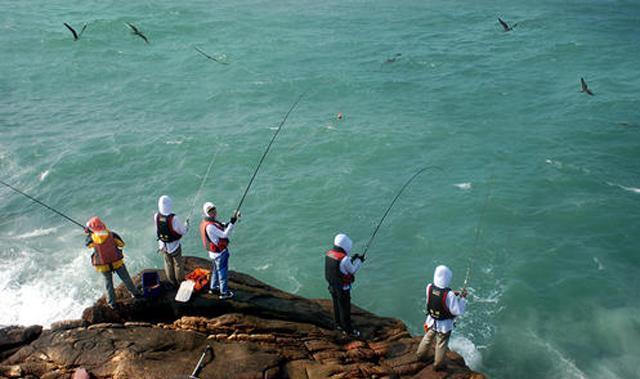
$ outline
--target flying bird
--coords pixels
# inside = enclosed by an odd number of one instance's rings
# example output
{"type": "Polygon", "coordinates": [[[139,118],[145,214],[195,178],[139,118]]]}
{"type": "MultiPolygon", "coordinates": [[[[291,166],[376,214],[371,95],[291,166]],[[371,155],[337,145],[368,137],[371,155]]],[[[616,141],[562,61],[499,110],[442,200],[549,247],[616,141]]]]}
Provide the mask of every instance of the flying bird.
{"type": "Polygon", "coordinates": [[[211,60],[224,65],[228,65],[228,63],[226,62],[221,61],[209,55],[197,47],[194,47],[194,49],[202,55],[211,60]]]}
{"type": "Polygon", "coordinates": [[[132,24],[127,22],[126,24],[130,27],[133,33],[141,38],[148,44],[149,44],[149,42],[146,36],[139,31],[137,27],[136,27],[132,24]]]}
{"type": "Polygon", "coordinates": [[[499,17],[498,16],[498,20],[499,22],[502,26],[505,32],[512,31],[517,25],[517,23],[516,23],[511,26],[510,26],[503,20],[499,17]]]}
{"type": "Polygon", "coordinates": [[[582,78],[580,79],[581,85],[581,91],[579,92],[584,92],[589,95],[592,96],[594,95],[592,91],[588,88],[586,81],[582,78]]]}
{"type": "Polygon", "coordinates": [[[65,21],[64,26],[73,34],[74,40],[78,40],[79,38],[86,28],[87,24],[85,24],[82,28],[80,33],[79,34],[75,31],[76,30],[67,23],[65,21]]]}
{"type": "Polygon", "coordinates": [[[388,64],[393,63],[403,54],[399,53],[397,53],[391,58],[389,58],[383,63],[388,64]]]}

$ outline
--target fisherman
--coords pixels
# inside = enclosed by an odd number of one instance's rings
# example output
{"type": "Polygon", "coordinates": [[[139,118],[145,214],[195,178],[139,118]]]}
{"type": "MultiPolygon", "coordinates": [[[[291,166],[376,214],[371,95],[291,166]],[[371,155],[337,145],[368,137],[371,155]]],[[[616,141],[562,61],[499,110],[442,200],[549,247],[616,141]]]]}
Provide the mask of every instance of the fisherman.
{"type": "Polygon", "coordinates": [[[360,336],[360,332],[351,326],[351,297],[350,292],[352,284],[355,280],[355,274],[360,268],[365,259],[364,257],[357,254],[349,256],[352,246],[352,240],[345,234],[337,234],[334,239],[334,247],[326,253],[325,260],[325,277],[329,285],[328,289],[332,297],[333,303],[335,324],[338,330],[355,337],[360,336]]]}
{"type": "Polygon", "coordinates": [[[234,296],[233,292],[228,289],[228,269],[229,251],[228,249],[229,237],[234,228],[234,226],[240,217],[239,211],[235,211],[228,224],[223,224],[216,219],[217,213],[216,206],[210,202],[206,202],[203,206],[204,219],[201,223],[200,228],[201,236],[204,247],[207,251],[212,263],[210,287],[209,293],[212,294],[219,290],[219,299],[228,299],[234,296]]]}
{"type": "Polygon", "coordinates": [[[184,263],[182,254],[180,238],[188,232],[189,226],[189,220],[184,224],[180,222],[179,218],[172,211],[172,200],[169,196],[163,195],[158,200],[158,212],[154,216],[154,221],[156,226],[159,250],[163,255],[165,272],[167,279],[173,287],[177,287],[184,278],[184,263]]]}
{"type": "Polygon", "coordinates": [[[426,360],[428,350],[434,338],[436,339],[434,369],[438,371],[446,369],[446,365],[443,361],[453,327],[455,317],[462,315],[465,311],[467,293],[465,288],[460,291],[453,291],[448,287],[452,278],[452,272],[447,266],[441,265],[435,268],[433,283],[428,284],[426,288],[426,301],[427,317],[424,326],[425,334],[418,347],[416,354],[420,360],[426,360]]]}
{"type": "Polygon", "coordinates": [[[95,270],[101,273],[104,278],[107,291],[107,302],[109,307],[113,309],[116,307],[116,297],[113,282],[112,273],[115,271],[133,297],[141,297],[142,293],[138,290],[132,281],[124,263],[124,258],[122,250],[125,244],[118,234],[109,230],[103,222],[95,215],[87,222],[85,231],[88,235],[86,245],[88,248],[93,249],[91,260],[95,270]]]}

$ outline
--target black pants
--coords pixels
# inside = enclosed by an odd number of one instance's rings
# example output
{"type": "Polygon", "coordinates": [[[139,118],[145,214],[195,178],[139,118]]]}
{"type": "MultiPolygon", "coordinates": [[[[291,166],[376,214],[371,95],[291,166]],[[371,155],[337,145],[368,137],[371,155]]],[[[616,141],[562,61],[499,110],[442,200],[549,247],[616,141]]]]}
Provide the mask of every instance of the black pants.
{"type": "Polygon", "coordinates": [[[330,285],[328,289],[331,294],[333,302],[334,313],[334,317],[336,325],[341,327],[344,331],[348,332],[352,332],[351,317],[350,294],[350,290],[345,290],[330,285]]]}

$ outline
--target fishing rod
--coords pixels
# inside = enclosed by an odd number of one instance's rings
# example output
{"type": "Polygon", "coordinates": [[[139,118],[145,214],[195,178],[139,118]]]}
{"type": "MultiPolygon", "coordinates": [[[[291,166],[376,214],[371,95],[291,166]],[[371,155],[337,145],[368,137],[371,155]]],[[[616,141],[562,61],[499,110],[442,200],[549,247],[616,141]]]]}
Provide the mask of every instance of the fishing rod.
{"type": "Polygon", "coordinates": [[[295,102],[288,111],[282,121],[278,127],[260,160],[252,176],[236,209],[238,213],[250,188],[265,158],[277,136],[281,130],[287,119],[290,114],[294,109],[306,93],[301,94],[295,102]]]}
{"type": "Polygon", "coordinates": [[[402,187],[393,200],[380,220],[371,236],[366,244],[364,249],[363,258],[365,258],[369,247],[378,231],[384,220],[397,200],[405,189],[417,176],[423,172],[428,169],[437,169],[442,171],[442,168],[435,166],[427,166],[417,171],[402,187]]]}
{"type": "Polygon", "coordinates": [[[195,207],[196,202],[199,197],[205,183],[208,177],[212,167],[218,155],[222,149],[218,149],[212,158],[202,179],[198,190],[192,201],[191,207],[189,215],[187,219],[187,223],[189,223],[189,221],[193,214],[195,207]]]}
{"type": "Polygon", "coordinates": [[[468,265],[463,286],[463,290],[466,290],[467,286],[470,276],[471,271],[472,261],[477,251],[478,244],[480,232],[480,228],[483,222],[486,212],[493,186],[494,180],[492,175],[489,189],[487,193],[476,229],[475,234],[474,248],[472,252],[469,256],[468,265]]]}
{"type": "Polygon", "coordinates": [[[5,182],[0,180],[0,183],[11,189],[16,192],[41,205],[61,216],[73,223],[79,226],[85,230],[87,229],[86,226],[78,222],[61,212],[47,205],[41,201],[21,191],[5,182]]]}

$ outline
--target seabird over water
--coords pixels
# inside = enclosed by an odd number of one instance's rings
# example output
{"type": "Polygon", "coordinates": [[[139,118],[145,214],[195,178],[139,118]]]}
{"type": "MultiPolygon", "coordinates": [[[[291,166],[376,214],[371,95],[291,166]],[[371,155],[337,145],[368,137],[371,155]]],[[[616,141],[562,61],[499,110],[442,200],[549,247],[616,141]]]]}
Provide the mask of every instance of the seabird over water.
{"type": "Polygon", "coordinates": [[[127,22],[126,24],[130,27],[133,33],[133,34],[137,35],[141,38],[148,44],[149,44],[149,42],[146,36],[139,31],[137,27],[136,27],[132,24],[127,22]]]}

